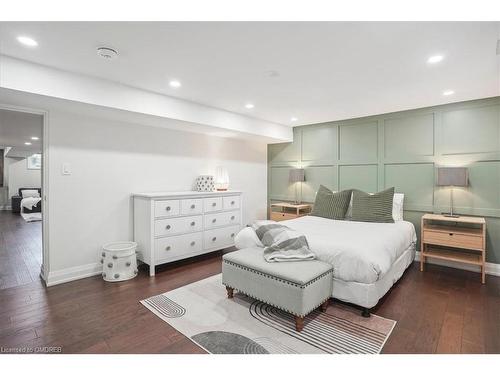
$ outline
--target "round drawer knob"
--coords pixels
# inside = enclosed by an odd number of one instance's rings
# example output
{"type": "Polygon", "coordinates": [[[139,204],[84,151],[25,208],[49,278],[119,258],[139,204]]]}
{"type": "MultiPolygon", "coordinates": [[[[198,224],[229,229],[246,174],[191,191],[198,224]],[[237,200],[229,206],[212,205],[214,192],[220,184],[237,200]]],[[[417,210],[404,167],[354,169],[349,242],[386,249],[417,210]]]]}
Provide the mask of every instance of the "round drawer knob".
{"type": "Polygon", "coordinates": [[[171,209],[170,205],[169,207],[168,205],[166,208],[166,211],[170,211],[171,209]]]}
{"type": "Polygon", "coordinates": [[[212,223],[216,223],[216,219],[214,218],[212,221],[212,223]]]}
{"type": "Polygon", "coordinates": [[[113,257],[112,258],[116,260],[117,259],[118,259],[117,255],[113,255],[113,257]]]}
{"type": "Polygon", "coordinates": [[[213,237],[212,240],[213,241],[215,242],[217,238],[215,237],[213,237]]]}
{"type": "Polygon", "coordinates": [[[191,222],[191,226],[195,226],[195,222],[193,222],[195,221],[191,222]]]}
{"type": "Polygon", "coordinates": [[[167,225],[166,228],[167,230],[171,229],[171,225],[167,225]]]}
{"type": "Polygon", "coordinates": [[[194,209],[195,207],[195,205],[193,203],[191,206],[191,209],[194,209]]]}
{"type": "Polygon", "coordinates": [[[195,245],[195,241],[192,241],[190,245],[193,246],[195,245]]]}
{"type": "Polygon", "coordinates": [[[235,235],[233,232],[231,235],[231,237],[232,239],[235,235]]]}
{"type": "Polygon", "coordinates": [[[118,274],[114,274],[114,278],[117,279],[119,278],[119,274],[117,273],[118,274]]]}
{"type": "Polygon", "coordinates": [[[167,251],[171,250],[171,246],[168,246],[164,249],[167,251]]]}
{"type": "Polygon", "coordinates": [[[235,218],[235,216],[231,216],[231,220],[234,220],[235,218]]]}
{"type": "Polygon", "coordinates": [[[129,267],[131,266],[131,262],[126,262],[126,266],[129,267]]]}
{"type": "Polygon", "coordinates": [[[213,202],[212,205],[214,208],[216,206],[216,202],[213,202]]]}
{"type": "Polygon", "coordinates": [[[235,203],[235,201],[231,201],[231,205],[234,205],[235,203]]]}
{"type": "Polygon", "coordinates": [[[112,268],[113,266],[113,264],[112,263],[108,263],[107,266],[108,268],[112,268]]]}
{"type": "Polygon", "coordinates": [[[106,253],[105,255],[105,252],[102,252],[101,256],[102,254],[102,257],[105,257],[106,253]]]}
{"type": "Polygon", "coordinates": [[[450,236],[453,236],[453,233],[449,233],[450,236]]]}

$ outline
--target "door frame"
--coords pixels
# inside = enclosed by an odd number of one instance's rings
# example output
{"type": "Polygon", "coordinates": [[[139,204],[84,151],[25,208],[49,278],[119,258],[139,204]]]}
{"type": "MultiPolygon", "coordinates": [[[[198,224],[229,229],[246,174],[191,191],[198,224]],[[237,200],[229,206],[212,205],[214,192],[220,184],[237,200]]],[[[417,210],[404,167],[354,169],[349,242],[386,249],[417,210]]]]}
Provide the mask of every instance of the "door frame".
{"type": "Polygon", "coordinates": [[[40,115],[42,116],[42,162],[41,172],[42,176],[42,202],[42,261],[40,275],[46,286],[47,284],[47,278],[49,274],[49,268],[50,264],[49,259],[50,254],[49,249],[49,176],[48,168],[49,162],[49,111],[38,109],[0,103],[0,109],[33,114],[40,115]]]}

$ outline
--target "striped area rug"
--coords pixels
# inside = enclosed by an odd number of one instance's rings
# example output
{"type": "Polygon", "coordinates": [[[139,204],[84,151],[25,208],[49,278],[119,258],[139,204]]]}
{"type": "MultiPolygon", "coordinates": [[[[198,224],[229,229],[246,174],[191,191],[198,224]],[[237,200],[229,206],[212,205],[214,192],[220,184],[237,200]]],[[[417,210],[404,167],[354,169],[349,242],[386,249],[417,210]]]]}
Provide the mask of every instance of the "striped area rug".
{"type": "Polygon", "coordinates": [[[396,322],[372,314],[370,318],[362,318],[358,310],[336,303],[331,303],[326,312],[315,311],[306,317],[304,328],[300,333],[296,332],[293,315],[236,292],[233,299],[227,299],[225,287],[221,284],[221,274],[214,276],[163,294],[151,297],[140,302],[148,309],[209,353],[220,354],[275,354],[310,353],[333,354],[373,354],[380,353],[396,322]]]}

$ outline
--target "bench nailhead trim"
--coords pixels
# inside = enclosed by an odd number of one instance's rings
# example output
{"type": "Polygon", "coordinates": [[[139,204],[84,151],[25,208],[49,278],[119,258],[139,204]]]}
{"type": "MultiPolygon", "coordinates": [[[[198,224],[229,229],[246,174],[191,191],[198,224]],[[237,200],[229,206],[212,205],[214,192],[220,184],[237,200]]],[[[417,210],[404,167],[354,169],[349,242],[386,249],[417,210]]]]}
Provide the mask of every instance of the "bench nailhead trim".
{"type": "Polygon", "coordinates": [[[301,284],[297,283],[284,279],[250,268],[224,259],[224,263],[228,264],[241,269],[272,279],[290,285],[303,289],[308,286],[312,284],[318,280],[328,275],[333,272],[333,268],[316,277],[305,284],[301,284]]]}

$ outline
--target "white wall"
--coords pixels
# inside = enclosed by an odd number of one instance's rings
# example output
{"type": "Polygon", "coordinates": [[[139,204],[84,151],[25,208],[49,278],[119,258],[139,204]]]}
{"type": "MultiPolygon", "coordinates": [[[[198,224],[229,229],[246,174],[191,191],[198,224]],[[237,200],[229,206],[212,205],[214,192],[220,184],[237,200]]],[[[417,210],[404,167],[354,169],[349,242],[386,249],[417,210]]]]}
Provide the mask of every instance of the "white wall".
{"type": "Polygon", "coordinates": [[[8,158],[7,156],[6,160],[9,160],[8,167],[8,195],[9,199],[13,196],[18,194],[18,189],[24,187],[31,188],[41,188],[41,170],[33,170],[27,168],[27,162],[26,158],[8,158]]]}
{"type": "Polygon", "coordinates": [[[230,178],[230,188],[244,191],[243,202],[244,224],[266,216],[267,184],[267,148],[266,144],[177,131],[100,119],[51,110],[49,134],[49,239],[50,262],[49,283],[53,283],[86,273],[96,272],[99,268],[100,247],[105,243],[118,240],[131,240],[133,236],[133,225],[131,193],[143,191],[176,190],[190,190],[196,177],[201,174],[214,173],[217,165],[227,166],[230,178]],[[61,175],[61,166],[64,161],[71,164],[72,174],[68,176],[61,175]]]}

